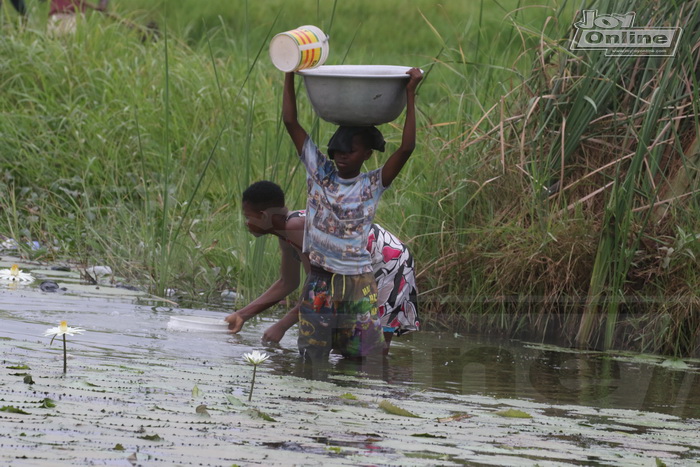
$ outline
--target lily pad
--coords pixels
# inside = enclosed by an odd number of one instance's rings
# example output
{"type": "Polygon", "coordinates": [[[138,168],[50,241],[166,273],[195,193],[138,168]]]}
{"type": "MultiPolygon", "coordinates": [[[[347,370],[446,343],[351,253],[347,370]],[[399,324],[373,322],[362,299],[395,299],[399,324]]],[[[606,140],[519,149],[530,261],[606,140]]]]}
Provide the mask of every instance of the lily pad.
{"type": "Polygon", "coordinates": [[[510,409],[499,411],[494,413],[500,416],[510,418],[532,418],[532,416],[526,412],[521,410],[515,409],[510,408],[510,409]]]}
{"type": "Polygon", "coordinates": [[[254,408],[249,408],[245,413],[249,415],[252,418],[257,418],[262,419],[266,421],[272,422],[276,422],[278,420],[276,420],[272,417],[264,412],[263,412],[258,409],[254,408]]]}
{"type": "Polygon", "coordinates": [[[29,413],[21,409],[17,408],[13,406],[4,406],[0,408],[0,412],[4,412],[11,413],[29,415],[29,413]]]}
{"type": "Polygon", "coordinates": [[[101,387],[99,385],[92,383],[88,381],[83,381],[82,384],[83,385],[87,387],[93,388],[97,387],[101,387]]]}
{"type": "Polygon", "coordinates": [[[54,401],[52,399],[48,398],[44,398],[41,402],[39,406],[41,408],[52,408],[56,407],[56,405],[54,401]]]}
{"type": "Polygon", "coordinates": [[[454,421],[458,421],[472,417],[471,415],[464,413],[460,413],[449,417],[438,418],[437,421],[441,423],[445,423],[454,421]]]}
{"type": "Polygon", "coordinates": [[[207,409],[207,408],[206,404],[201,404],[196,407],[195,412],[201,416],[210,417],[210,415],[207,409]]]}
{"type": "Polygon", "coordinates": [[[234,396],[230,394],[226,394],[226,398],[229,404],[235,406],[245,406],[244,402],[234,396]]]}
{"type": "Polygon", "coordinates": [[[379,407],[386,412],[390,414],[407,417],[422,418],[412,413],[411,412],[401,408],[386,400],[382,400],[379,404],[379,407]]]}

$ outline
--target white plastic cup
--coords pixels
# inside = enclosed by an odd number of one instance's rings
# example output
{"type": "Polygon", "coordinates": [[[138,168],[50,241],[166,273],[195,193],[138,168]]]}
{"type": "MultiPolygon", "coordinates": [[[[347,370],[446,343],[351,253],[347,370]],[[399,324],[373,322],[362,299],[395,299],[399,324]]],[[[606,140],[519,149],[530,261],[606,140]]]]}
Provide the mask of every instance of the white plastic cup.
{"type": "Polygon", "coordinates": [[[275,67],[284,72],[290,72],[317,67],[324,64],[329,54],[329,37],[317,27],[307,24],[296,29],[277,34],[271,41],[269,51],[271,60],[275,67]]]}

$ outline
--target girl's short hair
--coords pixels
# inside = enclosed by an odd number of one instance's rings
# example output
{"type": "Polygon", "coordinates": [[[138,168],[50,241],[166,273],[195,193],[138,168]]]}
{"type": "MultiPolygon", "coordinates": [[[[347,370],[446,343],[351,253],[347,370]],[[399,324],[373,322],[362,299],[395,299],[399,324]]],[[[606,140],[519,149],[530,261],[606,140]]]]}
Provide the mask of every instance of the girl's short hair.
{"type": "Polygon", "coordinates": [[[273,207],[285,207],[285,196],[283,191],[280,186],[273,182],[264,180],[253,183],[242,193],[242,202],[246,202],[253,205],[258,209],[263,210],[273,207]]]}

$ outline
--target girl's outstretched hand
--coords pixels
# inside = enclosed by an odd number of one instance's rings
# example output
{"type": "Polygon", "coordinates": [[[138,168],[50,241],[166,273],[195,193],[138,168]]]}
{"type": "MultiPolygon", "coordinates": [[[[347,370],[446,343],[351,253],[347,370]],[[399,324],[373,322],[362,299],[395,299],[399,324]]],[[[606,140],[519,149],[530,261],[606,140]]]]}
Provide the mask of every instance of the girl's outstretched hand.
{"type": "Polygon", "coordinates": [[[405,73],[411,76],[407,85],[407,91],[412,92],[416,90],[418,83],[422,80],[423,76],[423,72],[418,68],[413,67],[405,73]]]}

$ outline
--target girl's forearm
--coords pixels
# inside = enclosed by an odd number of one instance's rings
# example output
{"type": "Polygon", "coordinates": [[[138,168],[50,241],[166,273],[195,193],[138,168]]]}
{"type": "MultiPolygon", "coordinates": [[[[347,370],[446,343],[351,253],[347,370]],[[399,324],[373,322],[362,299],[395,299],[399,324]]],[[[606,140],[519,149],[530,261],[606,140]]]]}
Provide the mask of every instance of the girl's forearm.
{"type": "Polygon", "coordinates": [[[285,73],[285,77],[283,93],[283,104],[282,106],[283,120],[285,124],[290,123],[297,123],[297,116],[296,101],[294,87],[294,72],[285,73]]]}
{"type": "Polygon", "coordinates": [[[407,99],[405,121],[401,144],[400,146],[402,150],[411,152],[415,149],[416,139],[416,129],[415,106],[415,93],[412,91],[407,91],[407,99]]]}

